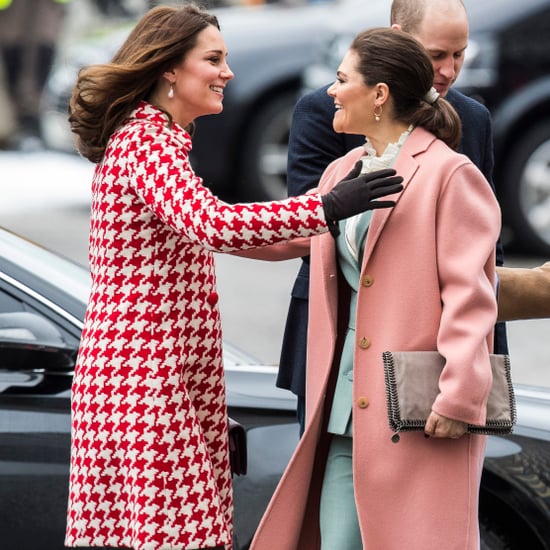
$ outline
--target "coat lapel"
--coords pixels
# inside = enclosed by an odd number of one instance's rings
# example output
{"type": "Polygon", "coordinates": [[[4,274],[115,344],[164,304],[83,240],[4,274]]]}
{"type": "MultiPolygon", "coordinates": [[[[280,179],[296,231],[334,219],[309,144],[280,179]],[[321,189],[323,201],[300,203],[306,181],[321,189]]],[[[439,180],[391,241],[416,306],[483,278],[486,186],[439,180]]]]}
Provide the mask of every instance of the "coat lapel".
{"type": "MultiPolygon", "coordinates": [[[[407,191],[407,187],[418,169],[418,162],[415,157],[419,154],[425,152],[431,143],[436,139],[433,135],[422,128],[416,128],[407,139],[397,157],[394,167],[398,175],[403,176],[403,190],[394,199],[397,205],[407,191]]],[[[375,247],[385,225],[392,215],[394,208],[376,209],[373,213],[369,227],[362,264],[362,270],[365,267],[375,247]]]]}
{"type": "Polygon", "coordinates": [[[337,298],[337,282],[339,269],[337,265],[337,253],[334,238],[328,234],[313,238],[318,240],[320,259],[322,282],[321,288],[324,295],[321,299],[323,303],[327,303],[327,311],[330,321],[331,337],[336,338],[337,313],[338,309],[337,298]]]}

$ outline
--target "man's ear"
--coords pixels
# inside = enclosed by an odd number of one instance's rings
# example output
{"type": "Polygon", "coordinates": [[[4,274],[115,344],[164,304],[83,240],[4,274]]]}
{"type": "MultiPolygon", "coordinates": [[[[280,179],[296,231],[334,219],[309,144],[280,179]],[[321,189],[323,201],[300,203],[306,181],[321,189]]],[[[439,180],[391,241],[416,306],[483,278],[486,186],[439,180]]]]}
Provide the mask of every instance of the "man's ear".
{"type": "Polygon", "coordinates": [[[395,30],[402,30],[402,26],[399,24],[395,23],[391,25],[391,28],[395,30]]]}

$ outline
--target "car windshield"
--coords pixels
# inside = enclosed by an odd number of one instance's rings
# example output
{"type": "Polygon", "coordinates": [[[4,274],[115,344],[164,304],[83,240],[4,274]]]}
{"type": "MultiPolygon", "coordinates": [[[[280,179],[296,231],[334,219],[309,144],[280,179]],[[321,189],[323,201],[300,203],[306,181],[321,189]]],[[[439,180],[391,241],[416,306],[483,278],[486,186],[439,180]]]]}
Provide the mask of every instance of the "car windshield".
{"type": "Polygon", "coordinates": [[[59,290],[75,298],[83,303],[87,303],[90,287],[90,274],[86,268],[70,260],[52,252],[29,240],[23,238],[5,229],[0,228],[0,261],[4,264],[8,262],[40,279],[59,290]]]}

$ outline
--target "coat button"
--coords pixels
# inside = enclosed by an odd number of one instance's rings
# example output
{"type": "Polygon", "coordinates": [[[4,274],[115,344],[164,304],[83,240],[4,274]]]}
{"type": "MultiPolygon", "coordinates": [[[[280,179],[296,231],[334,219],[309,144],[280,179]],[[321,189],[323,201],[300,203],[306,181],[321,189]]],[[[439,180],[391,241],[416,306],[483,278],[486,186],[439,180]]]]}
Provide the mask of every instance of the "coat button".
{"type": "Polygon", "coordinates": [[[361,278],[361,282],[362,286],[367,287],[373,286],[372,285],[375,279],[370,275],[365,275],[361,278]]]}
{"type": "Polygon", "coordinates": [[[359,340],[358,344],[361,349],[366,349],[370,347],[371,343],[369,339],[365,337],[363,337],[359,340]]]}
{"type": "Polygon", "coordinates": [[[359,408],[364,409],[368,407],[369,406],[369,402],[367,397],[362,396],[357,399],[357,404],[359,408]]]}
{"type": "Polygon", "coordinates": [[[214,292],[212,292],[208,295],[207,300],[208,304],[211,306],[213,306],[217,304],[219,299],[218,293],[214,292]]]}

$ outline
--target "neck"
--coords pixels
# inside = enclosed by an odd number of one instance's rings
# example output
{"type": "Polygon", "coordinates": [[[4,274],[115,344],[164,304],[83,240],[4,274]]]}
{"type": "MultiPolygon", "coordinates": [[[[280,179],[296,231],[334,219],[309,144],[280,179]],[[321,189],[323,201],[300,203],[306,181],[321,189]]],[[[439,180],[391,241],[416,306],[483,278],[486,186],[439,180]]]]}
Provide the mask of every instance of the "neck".
{"type": "Polygon", "coordinates": [[[175,100],[171,100],[166,97],[165,98],[165,94],[155,93],[150,96],[148,101],[152,104],[160,108],[169,113],[173,121],[177,123],[184,128],[188,126],[192,121],[189,117],[184,115],[179,108],[175,100]]]}
{"type": "Polygon", "coordinates": [[[402,134],[408,129],[409,125],[402,123],[393,123],[384,125],[382,122],[374,130],[365,136],[374,148],[378,157],[384,153],[388,144],[398,142],[402,134]]]}

